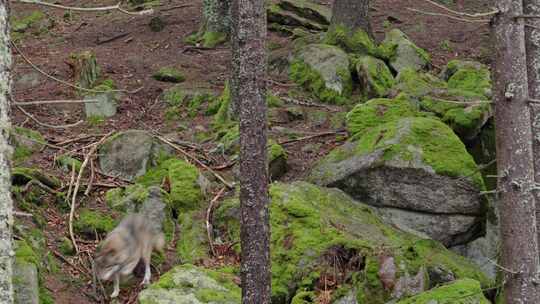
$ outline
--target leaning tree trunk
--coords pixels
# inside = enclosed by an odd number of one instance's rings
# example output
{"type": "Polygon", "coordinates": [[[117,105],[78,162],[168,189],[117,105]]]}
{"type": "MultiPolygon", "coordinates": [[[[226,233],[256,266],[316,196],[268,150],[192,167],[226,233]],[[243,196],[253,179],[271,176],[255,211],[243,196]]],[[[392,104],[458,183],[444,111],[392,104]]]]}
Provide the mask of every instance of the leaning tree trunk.
{"type": "Polygon", "coordinates": [[[232,13],[232,43],[233,59],[232,66],[233,70],[231,88],[233,103],[239,105],[240,131],[240,184],[241,220],[241,262],[242,304],[270,304],[270,287],[271,283],[269,243],[270,235],[268,202],[267,141],[267,124],[265,95],[266,83],[266,56],[265,52],[266,28],[266,14],[264,0],[233,0],[232,13]]]}
{"type": "Polygon", "coordinates": [[[11,56],[9,45],[10,40],[9,33],[9,24],[8,20],[9,12],[8,0],[0,0],[0,303],[13,303],[12,270],[13,259],[12,238],[12,226],[13,222],[12,213],[11,182],[9,161],[11,154],[11,149],[8,143],[10,124],[8,113],[9,113],[10,78],[11,56]]]}
{"type": "Polygon", "coordinates": [[[344,26],[352,32],[361,29],[373,37],[369,16],[369,0],[335,0],[333,5],[330,32],[337,26],[344,26]]]}
{"type": "Polygon", "coordinates": [[[523,15],[522,0],[496,0],[496,6],[501,11],[493,19],[493,32],[495,40],[495,59],[493,67],[494,77],[494,90],[498,175],[498,187],[501,221],[502,254],[501,261],[504,270],[504,295],[507,304],[518,303],[540,303],[540,295],[537,281],[539,262],[536,228],[535,199],[534,194],[535,188],[534,177],[531,120],[528,97],[527,71],[523,19],[515,19],[515,16],[523,15]]]}
{"type": "MultiPolygon", "coordinates": [[[[531,26],[525,28],[526,40],[527,64],[529,97],[533,99],[540,100],[540,19],[531,19],[527,21],[531,26]]],[[[531,103],[531,111],[533,139],[533,152],[535,176],[535,182],[540,185],[540,103],[531,103]]],[[[524,14],[531,15],[540,15],[540,0],[524,0],[524,14]]],[[[540,215],[540,191],[535,192],[537,227],[537,242],[540,246],[540,215]]]]}

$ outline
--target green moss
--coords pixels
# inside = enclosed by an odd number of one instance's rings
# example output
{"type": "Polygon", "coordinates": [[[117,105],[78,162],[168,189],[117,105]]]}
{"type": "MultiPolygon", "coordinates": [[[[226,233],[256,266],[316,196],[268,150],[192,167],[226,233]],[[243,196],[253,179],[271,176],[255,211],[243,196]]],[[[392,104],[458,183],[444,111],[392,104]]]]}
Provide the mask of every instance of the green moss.
{"type": "Polygon", "coordinates": [[[231,121],[230,112],[231,95],[230,88],[228,82],[226,82],[222,94],[219,98],[219,109],[214,117],[213,124],[214,128],[220,128],[226,125],[231,121]]]}
{"type": "Polygon", "coordinates": [[[415,153],[420,153],[422,162],[432,167],[437,174],[453,177],[469,177],[479,189],[484,189],[483,181],[476,164],[459,138],[444,123],[433,119],[416,117],[418,118],[407,118],[387,123],[375,128],[360,138],[356,149],[356,153],[369,153],[378,149],[384,149],[384,159],[389,160],[414,161],[417,157],[415,153]],[[401,138],[396,142],[395,138],[400,132],[401,138]]]}
{"type": "Polygon", "coordinates": [[[87,122],[90,127],[97,127],[103,125],[105,122],[105,118],[102,116],[93,115],[87,117],[87,122]]]}
{"type": "Polygon", "coordinates": [[[171,106],[179,106],[183,102],[186,97],[186,96],[182,88],[177,86],[174,86],[174,87],[167,89],[164,93],[163,97],[164,101],[170,105],[171,106]]]}
{"type": "Polygon", "coordinates": [[[396,79],[396,88],[402,92],[409,94],[410,96],[419,97],[424,96],[430,93],[439,91],[447,88],[447,84],[441,80],[431,74],[418,72],[411,68],[405,68],[401,70],[396,79]]]}
{"type": "Polygon", "coordinates": [[[360,104],[354,107],[346,116],[347,128],[351,136],[362,135],[367,129],[379,126],[379,125],[406,117],[413,117],[418,114],[416,110],[409,101],[404,98],[388,99],[384,99],[380,98],[371,100],[364,104],[360,104]]]}
{"type": "Polygon", "coordinates": [[[74,169],[77,173],[80,169],[82,164],[79,160],[64,154],[59,156],[55,159],[56,164],[61,168],[66,171],[70,172],[74,169]]]}
{"type": "Polygon", "coordinates": [[[24,263],[28,263],[33,264],[39,267],[41,263],[41,259],[39,255],[38,255],[26,240],[20,240],[15,242],[15,248],[16,246],[15,255],[17,262],[24,263]]]}
{"type": "Polygon", "coordinates": [[[179,107],[170,107],[165,111],[164,116],[166,121],[169,122],[175,122],[180,120],[181,116],[181,111],[179,107]]]}
{"type": "Polygon", "coordinates": [[[266,98],[267,106],[271,108],[274,107],[280,107],[284,105],[284,102],[278,97],[272,94],[268,93],[267,92],[266,98]]]}
{"type": "Polygon", "coordinates": [[[364,93],[369,97],[381,97],[386,96],[395,83],[394,78],[389,68],[383,61],[370,56],[361,56],[356,63],[356,68],[362,87],[365,91],[364,93]]]}
{"type": "Polygon", "coordinates": [[[291,64],[290,71],[290,76],[292,80],[310,91],[322,101],[324,102],[336,104],[345,104],[348,102],[348,98],[352,92],[352,84],[350,72],[347,70],[342,70],[338,72],[338,76],[341,78],[342,82],[345,86],[341,93],[330,88],[327,88],[326,83],[320,73],[313,69],[307,64],[300,60],[296,60],[291,64]]]}
{"type": "Polygon", "coordinates": [[[375,44],[369,35],[363,30],[359,29],[351,33],[351,30],[347,27],[341,24],[342,25],[335,25],[330,28],[326,34],[325,39],[326,44],[338,46],[345,50],[349,52],[360,54],[368,54],[372,55],[377,56],[377,48],[375,44]]]}
{"type": "Polygon", "coordinates": [[[180,230],[182,234],[177,243],[177,255],[182,263],[195,264],[209,258],[209,253],[208,255],[209,247],[207,237],[206,225],[204,219],[204,215],[199,211],[193,211],[181,214],[179,219],[180,223],[180,230]]]}
{"type": "Polygon", "coordinates": [[[23,33],[46,18],[45,14],[38,10],[34,10],[36,11],[32,11],[29,15],[19,18],[12,17],[10,20],[11,26],[11,30],[16,33],[23,33]]]}
{"type": "Polygon", "coordinates": [[[468,68],[458,69],[448,80],[448,85],[449,89],[472,92],[480,96],[485,96],[487,92],[491,92],[491,83],[489,70],[485,69],[480,69],[480,70],[468,68]]]}
{"type": "Polygon", "coordinates": [[[471,279],[465,279],[461,280],[458,280],[449,284],[427,291],[416,296],[397,302],[397,304],[428,304],[432,303],[445,304],[468,304],[472,303],[479,304],[488,304],[490,303],[483,295],[479,282],[471,279]]]}
{"type": "Polygon", "coordinates": [[[316,303],[316,296],[314,292],[312,291],[304,291],[297,293],[293,298],[290,304],[305,304],[316,303]]]}
{"type": "Polygon", "coordinates": [[[152,77],[155,79],[159,81],[170,82],[177,83],[182,82],[186,79],[182,72],[173,67],[161,67],[152,77]]]}
{"type": "Polygon", "coordinates": [[[60,252],[66,255],[72,255],[75,253],[75,249],[70,239],[69,239],[65,237],[63,238],[62,238],[61,242],[58,248],[59,248],[60,252]]]}
{"type": "Polygon", "coordinates": [[[208,31],[203,34],[201,38],[202,46],[206,48],[213,48],[222,43],[227,41],[228,35],[225,33],[208,31]]]}
{"type": "Polygon", "coordinates": [[[104,234],[109,232],[113,230],[117,222],[109,215],[105,213],[98,211],[94,211],[87,209],[82,209],[79,214],[79,218],[74,221],[74,227],[77,232],[92,236],[96,233],[100,234],[104,234]]]}
{"type": "Polygon", "coordinates": [[[276,143],[272,143],[274,144],[271,144],[268,150],[268,158],[269,162],[271,162],[281,157],[287,159],[287,153],[285,149],[280,145],[276,143]]]}
{"type": "Polygon", "coordinates": [[[16,163],[22,162],[23,161],[42,148],[46,143],[44,137],[38,132],[30,129],[19,127],[13,127],[10,134],[13,139],[14,148],[13,159],[16,163]]]}
{"type": "Polygon", "coordinates": [[[11,172],[13,185],[25,185],[33,179],[34,179],[54,189],[61,187],[61,182],[56,177],[44,174],[40,169],[24,167],[14,167],[11,172]]]}
{"type": "Polygon", "coordinates": [[[225,152],[229,154],[235,154],[239,152],[240,146],[240,136],[239,125],[235,124],[237,125],[234,125],[228,129],[224,130],[225,134],[224,132],[223,136],[219,139],[219,143],[223,146],[224,153],[225,152]]]}
{"type": "Polygon", "coordinates": [[[208,94],[196,94],[190,101],[188,105],[188,116],[191,117],[195,117],[198,113],[203,103],[207,101],[212,99],[212,96],[208,94]]]}

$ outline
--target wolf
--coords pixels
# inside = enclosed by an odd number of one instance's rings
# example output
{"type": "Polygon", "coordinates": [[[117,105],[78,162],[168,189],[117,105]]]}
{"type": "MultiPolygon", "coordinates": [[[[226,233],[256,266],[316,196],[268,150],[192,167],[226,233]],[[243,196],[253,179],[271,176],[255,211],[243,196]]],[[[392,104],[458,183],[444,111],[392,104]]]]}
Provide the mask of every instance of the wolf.
{"type": "Polygon", "coordinates": [[[126,216],[115,229],[110,232],[102,243],[97,254],[95,259],[96,271],[97,276],[102,280],[106,281],[114,279],[114,288],[111,298],[116,298],[119,294],[119,287],[120,277],[130,275],[141,260],[143,262],[145,271],[143,280],[141,285],[147,285],[150,283],[151,273],[150,265],[151,255],[154,250],[162,252],[165,245],[165,239],[162,229],[162,223],[164,216],[164,205],[161,200],[161,193],[159,189],[150,189],[148,198],[143,205],[139,213],[132,213],[126,216]]]}

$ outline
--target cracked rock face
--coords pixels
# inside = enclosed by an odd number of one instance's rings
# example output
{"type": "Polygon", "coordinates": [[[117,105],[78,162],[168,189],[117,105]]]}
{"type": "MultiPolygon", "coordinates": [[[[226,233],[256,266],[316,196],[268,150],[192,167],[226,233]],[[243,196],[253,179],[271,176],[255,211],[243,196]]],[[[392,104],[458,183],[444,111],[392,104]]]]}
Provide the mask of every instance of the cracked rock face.
{"type": "Polygon", "coordinates": [[[404,230],[437,240],[448,246],[463,244],[475,239],[481,230],[481,221],[486,206],[478,193],[484,185],[475,175],[474,162],[454,133],[444,124],[435,120],[423,118],[406,118],[384,124],[365,131],[361,138],[337,148],[315,166],[310,175],[309,180],[319,185],[339,188],[353,197],[372,206],[388,222],[404,230]],[[421,141],[420,133],[425,140],[421,141]]]}

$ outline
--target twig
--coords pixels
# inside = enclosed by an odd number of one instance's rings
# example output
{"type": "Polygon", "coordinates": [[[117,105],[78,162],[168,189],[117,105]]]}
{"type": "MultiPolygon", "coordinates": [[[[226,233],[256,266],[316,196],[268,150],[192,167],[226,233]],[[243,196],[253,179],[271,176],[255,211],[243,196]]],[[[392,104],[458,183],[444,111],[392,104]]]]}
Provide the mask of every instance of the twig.
{"type": "Polygon", "coordinates": [[[91,174],[90,179],[88,183],[87,187],[84,194],[86,196],[88,196],[92,188],[95,176],[94,160],[92,158],[90,161],[91,174]]]}
{"type": "Polygon", "coordinates": [[[103,143],[113,132],[109,132],[108,134],[104,136],[101,140],[94,144],[81,165],[74,188],[72,197],[71,206],[69,217],[69,234],[75,249],[77,253],[79,253],[79,249],[76,242],[73,231],[73,220],[76,204],[76,199],[81,180],[84,170],[88,163],[93,153],[95,152],[99,145],[103,143]]]}
{"type": "Polygon", "coordinates": [[[33,217],[33,214],[17,211],[13,211],[13,215],[23,217],[33,217]]]}
{"type": "Polygon", "coordinates": [[[40,181],[36,179],[32,179],[24,186],[23,191],[26,192],[28,191],[31,185],[36,185],[43,189],[44,190],[52,194],[56,194],[59,192],[46,185],[40,181]]]}
{"type": "Polygon", "coordinates": [[[70,261],[65,257],[57,251],[53,249],[50,249],[53,253],[56,256],[72,267],[72,268],[76,270],[81,274],[85,276],[88,276],[87,272],[82,269],[70,261]]]}
{"type": "Polygon", "coordinates": [[[435,2],[431,0],[424,0],[424,1],[429,3],[446,11],[455,15],[473,18],[488,17],[489,17],[498,13],[499,13],[499,9],[495,9],[491,11],[482,13],[477,13],[471,14],[463,12],[456,11],[449,8],[441,4],[435,2]]]}
{"type": "Polygon", "coordinates": [[[82,140],[95,137],[100,137],[106,135],[104,134],[99,134],[95,135],[86,135],[75,138],[69,139],[59,142],[58,142],[55,144],[59,146],[63,145],[67,145],[66,144],[82,140]]]}
{"type": "Polygon", "coordinates": [[[459,21],[473,23],[480,23],[487,24],[491,21],[484,19],[475,20],[463,18],[441,13],[432,12],[428,12],[408,7],[405,9],[422,14],[433,16],[440,16],[459,21]]]}
{"type": "Polygon", "coordinates": [[[81,119],[77,122],[72,124],[62,125],[51,125],[40,121],[31,114],[25,110],[20,106],[16,105],[17,109],[18,109],[25,115],[39,125],[45,127],[55,129],[62,129],[74,127],[79,125],[84,122],[81,119]]]}
{"type": "Polygon", "coordinates": [[[98,40],[97,43],[99,45],[105,44],[106,43],[111,42],[124,37],[130,34],[131,34],[131,32],[127,32],[125,33],[121,33],[116,35],[112,37],[101,40],[98,40]]]}
{"type": "Polygon", "coordinates": [[[145,87],[141,87],[132,91],[124,90],[120,89],[103,91],[104,90],[97,90],[84,88],[58,78],[49,74],[42,70],[38,67],[31,61],[28,58],[17,46],[14,42],[10,41],[11,45],[24,60],[27,63],[34,69],[41,74],[50,79],[62,84],[82,91],[96,93],[119,92],[130,94],[134,94],[138,92],[145,87]]]}
{"type": "Polygon", "coordinates": [[[228,182],[220,175],[212,169],[206,165],[186,151],[177,145],[173,143],[165,138],[161,136],[157,136],[155,137],[169,145],[173,148],[192,160],[199,165],[210,172],[224,184],[230,189],[234,188],[233,184],[232,184],[228,182]]]}
{"type": "Polygon", "coordinates": [[[345,134],[344,132],[340,131],[334,131],[330,132],[325,132],[307,136],[295,139],[287,140],[278,143],[281,145],[289,144],[292,143],[302,141],[319,137],[328,136],[332,135],[345,134]]]}
{"type": "Polygon", "coordinates": [[[299,105],[313,107],[317,107],[324,108],[330,111],[334,112],[338,111],[334,108],[330,107],[326,105],[316,103],[312,102],[301,101],[290,97],[286,97],[280,96],[280,98],[286,102],[287,102],[299,105]]]}
{"type": "Polygon", "coordinates": [[[487,257],[486,258],[487,260],[495,266],[508,273],[515,275],[519,274],[519,272],[511,270],[500,265],[494,261],[487,257]]]}
{"type": "Polygon", "coordinates": [[[164,12],[173,10],[186,7],[191,7],[194,5],[190,4],[181,4],[183,5],[179,5],[163,9],[159,10],[159,12],[164,12]]]}
{"type": "Polygon", "coordinates": [[[71,196],[73,184],[75,180],[75,171],[76,171],[74,163],[73,165],[72,163],[70,179],[68,190],[66,197],[69,203],[69,199],[71,196]]]}
{"type": "Polygon", "coordinates": [[[214,206],[214,205],[220,198],[223,194],[226,189],[224,186],[210,202],[206,215],[206,221],[207,235],[210,248],[213,256],[216,257],[217,255],[213,244],[212,229],[213,231],[211,220],[211,216],[214,206]]]}
{"type": "Polygon", "coordinates": [[[108,11],[113,10],[117,10],[125,14],[132,15],[146,15],[153,14],[153,9],[144,10],[139,12],[130,12],[125,10],[120,7],[121,2],[116,5],[112,6],[98,7],[87,8],[83,7],[72,7],[56,4],[44,2],[37,0],[15,0],[15,1],[27,4],[32,4],[46,6],[61,9],[74,11],[87,12],[108,11]]]}
{"type": "Polygon", "coordinates": [[[96,103],[99,101],[94,99],[90,99],[88,100],[59,100],[39,101],[18,102],[12,102],[13,105],[20,106],[36,105],[49,104],[69,104],[90,103],[96,103]]]}

